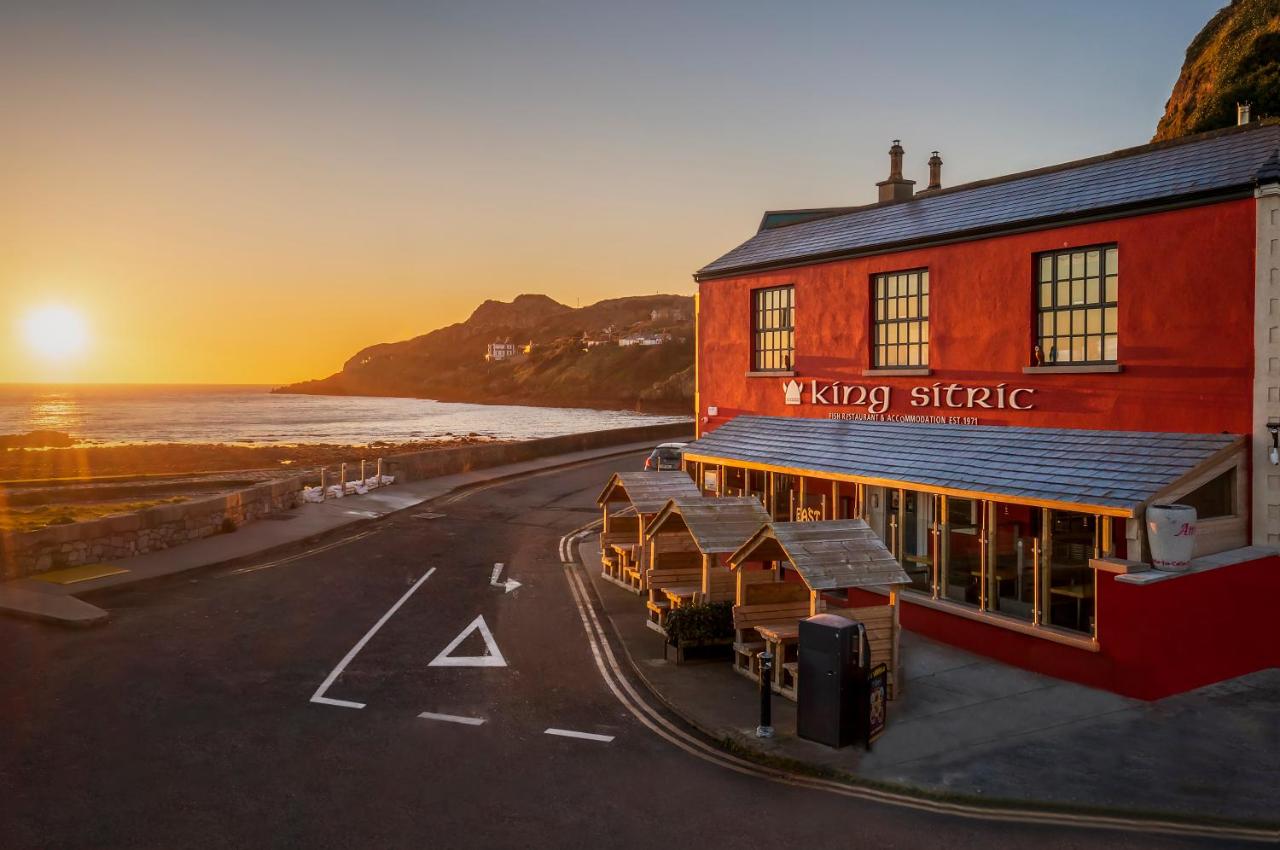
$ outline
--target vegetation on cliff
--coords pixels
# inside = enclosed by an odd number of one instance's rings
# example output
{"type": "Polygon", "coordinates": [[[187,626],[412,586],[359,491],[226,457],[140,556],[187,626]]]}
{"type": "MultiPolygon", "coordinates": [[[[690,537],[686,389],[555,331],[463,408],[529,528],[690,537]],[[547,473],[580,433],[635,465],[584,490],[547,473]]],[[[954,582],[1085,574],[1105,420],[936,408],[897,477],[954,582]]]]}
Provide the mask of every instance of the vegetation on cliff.
{"type": "Polygon", "coordinates": [[[1253,119],[1280,116],[1280,0],[1235,0],[1214,15],[1188,47],[1182,69],[1152,141],[1167,140],[1194,133],[1232,126],[1236,123],[1236,103],[1251,102],[1253,119]]]}
{"type": "Polygon", "coordinates": [[[692,408],[693,308],[691,296],[661,295],[611,299],[580,308],[567,307],[544,295],[520,295],[513,302],[485,301],[467,320],[406,341],[374,345],[355,354],[335,375],[276,389],[282,393],[424,397],[449,401],[685,411],[692,408]],[[515,344],[516,355],[499,361],[485,360],[488,345],[499,341],[515,344]],[[642,338],[647,344],[625,344],[642,338]]]}

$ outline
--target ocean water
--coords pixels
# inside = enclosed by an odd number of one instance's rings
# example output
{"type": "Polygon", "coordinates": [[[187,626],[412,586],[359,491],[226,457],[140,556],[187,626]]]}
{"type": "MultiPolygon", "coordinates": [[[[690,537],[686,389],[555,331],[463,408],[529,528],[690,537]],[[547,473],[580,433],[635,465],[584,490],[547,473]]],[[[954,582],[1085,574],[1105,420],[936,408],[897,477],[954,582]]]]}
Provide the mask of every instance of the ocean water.
{"type": "Polygon", "coordinates": [[[62,431],[82,441],[97,443],[233,443],[246,445],[327,443],[357,445],[378,441],[399,442],[473,433],[505,439],[529,439],[570,433],[685,420],[689,417],[651,415],[625,411],[449,403],[420,399],[286,395],[271,395],[265,386],[91,385],[81,386],[0,385],[0,434],[24,433],[36,429],[62,431]]]}

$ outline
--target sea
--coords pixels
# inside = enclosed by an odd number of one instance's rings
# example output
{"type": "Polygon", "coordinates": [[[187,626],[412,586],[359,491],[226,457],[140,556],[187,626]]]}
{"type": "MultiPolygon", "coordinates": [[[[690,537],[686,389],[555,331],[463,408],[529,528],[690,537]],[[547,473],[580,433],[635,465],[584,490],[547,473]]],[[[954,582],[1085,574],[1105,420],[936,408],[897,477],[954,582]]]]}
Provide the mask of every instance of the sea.
{"type": "Polygon", "coordinates": [[[689,417],[642,414],[632,411],[453,403],[425,399],[291,395],[272,395],[267,385],[0,385],[0,435],[40,430],[60,431],[88,444],[182,443],[225,443],[245,445],[318,444],[364,445],[373,442],[400,442],[472,435],[518,440],[665,422],[690,421],[689,417]]]}

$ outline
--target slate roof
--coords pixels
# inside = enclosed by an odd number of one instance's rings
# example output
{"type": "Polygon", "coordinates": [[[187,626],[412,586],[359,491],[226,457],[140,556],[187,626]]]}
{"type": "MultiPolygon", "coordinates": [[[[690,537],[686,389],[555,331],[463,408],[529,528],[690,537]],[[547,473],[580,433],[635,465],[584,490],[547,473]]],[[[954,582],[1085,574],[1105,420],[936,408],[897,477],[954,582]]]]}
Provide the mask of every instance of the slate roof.
{"type": "Polygon", "coordinates": [[[1093,215],[1101,215],[1196,198],[1215,199],[1222,193],[1251,190],[1265,162],[1280,146],[1280,123],[1261,123],[1113,153],[1064,165],[956,187],[900,202],[876,204],[812,221],[764,230],[694,274],[699,279],[760,267],[890,250],[918,243],[985,233],[1093,215]]]}
{"type": "Polygon", "coordinates": [[[739,416],[686,447],[685,458],[718,462],[738,461],[817,473],[835,473],[891,486],[940,490],[977,497],[1004,497],[1012,501],[1061,504],[1065,508],[1093,508],[1103,513],[1131,516],[1161,491],[1224,450],[1243,443],[1242,436],[1226,434],[1193,434],[831,420],[806,418],[739,416]]]}
{"type": "Polygon", "coordinates": [[[648,534],[660,533],[671,517],[678,515],[703,554],[732,553],[770,520],[770,516],[758,499],[749,496],[727,497],[676,498],[669,500],[649,526],[648,534]]]}
{"type": "Polygon", "coordinates": [[[700,498],[702,493],[689,475],[682,471],[631,471],[614,473],[596,502],[601,506],[608,502],[625,500],[642,514],[654,514],[661,510],[668,500],[675,497],[700,498]]]}
{"type": "Polygon", "coordinates": [[[730,560],[734,563],[750,560],[752,551],[768,538],[776,539],[793,567],[797,570],[811,590],[835,590],[859,587],[910,584],[910,578],[880,539],[862,519],[814,522],[776,522],[763,529],[737,551],[730,560]]]}

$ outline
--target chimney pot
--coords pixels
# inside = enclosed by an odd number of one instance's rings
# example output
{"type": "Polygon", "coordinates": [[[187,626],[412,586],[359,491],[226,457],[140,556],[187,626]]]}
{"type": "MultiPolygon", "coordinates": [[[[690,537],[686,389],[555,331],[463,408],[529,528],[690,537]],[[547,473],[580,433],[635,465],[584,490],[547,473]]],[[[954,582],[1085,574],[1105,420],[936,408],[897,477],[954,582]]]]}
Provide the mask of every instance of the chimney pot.
{"type": "Polygon", "coordinates": [[[906,200],[911,198],[914,193],[914,181],[906,180],[902,173],[902,165],[905,152],[898,139],[894,139],[889,151],[890,159],[890,174],[887,180],[877,183],[879,193],[878,202],[906,200]]]}
{"type": "Polygon", "coordinates": [[[938,151],[934,150],[928,162],[929,172],[929,182],[927,187],[927,191],[939,190],[942,188],[941,181],[941,170],[943,163],[938,151]]]}
{"type": "Polygon", "coordinates": [[[1237,125],[1240,126],[1250,123],[1251,117],[1251,102],[1237,102],[1237,125]]]}

